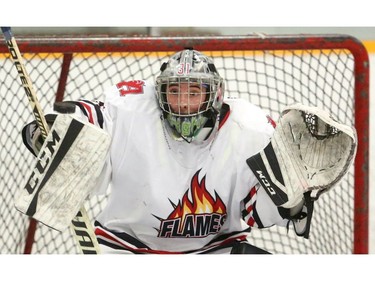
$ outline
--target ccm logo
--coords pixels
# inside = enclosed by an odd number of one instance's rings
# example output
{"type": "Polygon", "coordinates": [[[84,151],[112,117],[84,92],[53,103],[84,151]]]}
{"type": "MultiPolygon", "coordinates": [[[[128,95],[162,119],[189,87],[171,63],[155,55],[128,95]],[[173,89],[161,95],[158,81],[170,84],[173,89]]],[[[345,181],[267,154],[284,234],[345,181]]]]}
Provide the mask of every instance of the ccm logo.
{"type": "Polygon", "coordinates": [[[32,194],[39,183],[39,181],[43,179],[43,174],[48,165],[50,161],[53,157],[55,152],[55,148],[56,148],[60,141],[60,137],[54,129],[52,132],[51,130],[52,140],[48,141],[47,141],[45,149],[41,154],[39,159],[34,170],[33,171],[25,187],[28,193],[32,194]]]}
{"type": "Polygon", "coordinates": [[[262,182],[264,187],[268,190],[271,195],[276,195],[276,194],[275,190],[271,187],[271,185],[268,181],[266,177],[264,175],[262,171],[258,170],[256,171],[259,177],[259,178],[262,182]]]}

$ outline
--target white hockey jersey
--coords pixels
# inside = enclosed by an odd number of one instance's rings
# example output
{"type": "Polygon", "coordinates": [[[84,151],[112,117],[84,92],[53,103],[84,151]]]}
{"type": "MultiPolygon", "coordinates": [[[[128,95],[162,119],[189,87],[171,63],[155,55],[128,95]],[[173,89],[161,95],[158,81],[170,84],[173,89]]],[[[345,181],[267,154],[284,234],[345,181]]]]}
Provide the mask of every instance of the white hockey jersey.
{"type": "Polygon", "coordinates": [[[112,135],[112,143],[108,162],[102,174],[102,181],[98,187],[98,193],[104,193],[107,187],[111,186],[108,204],[96,219],[96,234],[100,243],[114,249],[140,253],[194,253],[207,252],[225,247],[236,241],[245,240],[252,227],[267,227],[276,224],[285,226],[286,222],[280,215],[276,207],[262,188],[257,185],[257,180],[246,163],[246,159],[257,153],[267,145],[274,130],[272,121],[260,108],[240,99],[228,99],[224,101],[230,109],[220,121],[219,128],[214,136],[205,141],[191,143],[175,141],[167,132],[156,97],[154,86],[150,81],[127,81],[113,86],[105,94],[105,102],[101,105],[87,101],[80,101],[79,106],[90,122],[100,126],[112,135]]]}

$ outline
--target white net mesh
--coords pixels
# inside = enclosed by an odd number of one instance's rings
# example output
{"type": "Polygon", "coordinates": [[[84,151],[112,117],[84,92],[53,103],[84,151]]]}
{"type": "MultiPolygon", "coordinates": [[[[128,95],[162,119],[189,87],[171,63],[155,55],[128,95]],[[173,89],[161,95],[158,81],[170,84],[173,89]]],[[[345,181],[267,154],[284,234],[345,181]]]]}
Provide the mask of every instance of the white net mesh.
{"type": "MultiPolygon", "coordinates": [[[[249,100],[265,109],[273,119],[277,120],[282,109],[290,103],[299,102],[319,107],[332,113],[333,117],[348,125],[354,125],[355,80],[354,61],[353,55],[345,49],[308,50],[282,51],[201,51],[214,59],[215,65],[226,84],[226,96],[240,97],[249,100]]],[[[23,145],[20,132],[24,124],[32,120],[32,114],[24,91],[21,87],[17,73],[8,55],[4,52],[0,57],[1,64],[0,73],[1,82],[0,89],[1,101],[0,108],[1,141],[0,214],[0,253],[23,253],[28,225],[28,218],[16,211],[13,205],[17,189],[21,188],[32,167],[33,157],[23,145]]],[[[351,168],[340,184],[333,191],[323,195],[316,204],[311,229],[310,239],[296,238],[294,231],[276,227],[253,231],[253,244],[274,253],[349,253],[353,252],[354,236],[354,168],[351,168]]],[[[120,81],[132,79],[153,79],[158,75],[161,64],[172,53],[158,52],[86,53],[73,53],[69,69],[63,100],[90,99],[100,99],[104,89],[120,81]]],[[[25,63],[43,109],[51,107],[55,100],[61,73],[63,54],[58,52],[24,54],[25,63]]],[[[69,230],[61,234],[38,223],[31,253],[79,253],[69,230]]],[[[85,204],[91,219],[105,206],[106,197],[93,199],[85,204]]]]}

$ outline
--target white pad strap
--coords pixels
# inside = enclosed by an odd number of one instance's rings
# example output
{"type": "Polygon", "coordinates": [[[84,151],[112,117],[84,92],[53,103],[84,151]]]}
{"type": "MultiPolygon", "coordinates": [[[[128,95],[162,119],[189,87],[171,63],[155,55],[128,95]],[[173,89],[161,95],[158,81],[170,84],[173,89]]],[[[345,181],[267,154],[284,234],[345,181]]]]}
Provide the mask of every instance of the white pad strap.
{"type": "Polygon", "coordinates": [[[276,205],[286,208],[291,208],[297,205],[302,199],[305,192],[312,191],[312,197],[316,200],[322,193],[327,191],[339,181],[347,172],[355,156],[357,145],[357,138],[355,129],[349,126],[334,121],[328,113],[315,107],[311,107],[300,104],[295,104],[286,108],[282,113],[271,141],[265,149],[247,160],[249,166],[276,205]]]}
{"type": "Polygon", "coordinates": [[[36,160],[35,166],[23,189],[19,191],[15,207],[21,212],[36,219],[46,225],[57,230],[62,231],[68,227],[90,192],[95,186],[96,182],[105,162],[111,140],[109,134],[97,127],[89,123],[84,123],[71,115],[65,114],[59,114],[56,119],[40,151],[36,160]]]}

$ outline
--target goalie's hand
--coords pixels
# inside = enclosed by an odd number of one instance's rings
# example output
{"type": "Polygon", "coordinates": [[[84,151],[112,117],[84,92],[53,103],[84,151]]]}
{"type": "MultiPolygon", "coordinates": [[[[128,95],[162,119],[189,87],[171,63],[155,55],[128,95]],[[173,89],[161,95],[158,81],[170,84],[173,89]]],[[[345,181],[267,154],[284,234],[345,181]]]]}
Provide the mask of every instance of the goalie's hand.
{"type": "MultiPolygon", "coordinates": [[[[37,125],[37,123],[35,120],[24,126],[22,133],[23,138],[26,146],[31,153],[35,156],[37,156],[44,142],[41,132],[37,125]]],[[[58,113],[67,114],[73,114],[75,111],[75,103],[68,101],[62,102],[55,102],[53,107],[53,111],[45,116],[47,123],[49,127],[48,130],[50,129],[55,121],[56,117],[58,113]]]]}
{"type": "Polygon", "coordinates": [[[300,104],[295,104],[286,108],[282,113],[271,141],[264,150],[247,160],[249,166],[276,205],[286,208],[291,208],[297,205],[302,199],[305,192],[312,191],[311,197],[316,200],[321,194],[327,191],[339,181],[347,172],[356,154],[357,138],[355,129],[349,126],[334,121],[328,113],[315,107],[311,107],[300,104]]]}
{"type": "MultiPolygon", "coordinates": [[[[22,130],[22,135],[23,141],[28,150],[36,157],[38,154],[44,142],[43,138],[35,120],[25,125],[22,130]]],[[[49,128],[52,126],[55,120],[56,116],[56,114],[47,114],[45,117],[49,128]]]]}

